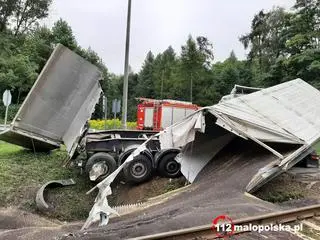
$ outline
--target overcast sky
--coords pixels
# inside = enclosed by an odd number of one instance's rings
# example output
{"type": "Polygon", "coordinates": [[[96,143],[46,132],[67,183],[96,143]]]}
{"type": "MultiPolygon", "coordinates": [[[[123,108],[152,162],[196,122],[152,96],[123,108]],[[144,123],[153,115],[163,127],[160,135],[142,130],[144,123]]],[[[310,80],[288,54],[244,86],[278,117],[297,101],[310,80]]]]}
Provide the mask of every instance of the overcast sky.
{"type": "MultiPolygon", "coordinates": [[[[238,58],[243,59],[246,53],[238,39],[239,35],[249,32],[251,21],[255,13],[262,9],[268,10],[275,6],[281,6],[289,9],[293,4],[295,0],[174,0],[132,0],[131,42],[130,51],[130,64],[135,72],[139,71],[147,53],[150,49],[154,54],[164,51],[170,44],[179,54],[181,45],[185,43],[189,34],[193,36],[205,36],[214,44],[214,51],[215,61],[221,61],[228,57],[231,51],[234,50],[238,58]]],[[[53,22],[60,18],[66,20],[71,26],[78,42],[84,48],[91,46],[100,56],[110,71],[118,74],[123,73],[127,6],[127,0],[53,0],[48,25],[51,26],[53,22]]]]}

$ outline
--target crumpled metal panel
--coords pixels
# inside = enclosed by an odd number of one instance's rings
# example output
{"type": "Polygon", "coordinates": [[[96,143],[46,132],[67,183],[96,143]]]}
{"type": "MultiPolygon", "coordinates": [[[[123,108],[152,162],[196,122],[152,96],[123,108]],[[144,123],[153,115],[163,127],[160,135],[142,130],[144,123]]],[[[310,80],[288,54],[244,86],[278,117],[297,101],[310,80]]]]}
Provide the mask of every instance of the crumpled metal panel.
{"type": "MultiPolygon", "coordinates": [[[[167,128],[159,133],[161,148],[184,147],[178,160],[181,164],[182,173],[192,182],[199,173],[214,156],[230,142],[235,135],[239,136],[247,140],[250,139],[274,154],[273,158],[253,176],[246,188],[250,192],[255,190],[271,179],[294,165],[309,153],[311,145],[320,139],[320,95],[319,91],[300,79],[296,79],[276,86],[224,101],[212,106],[201,109],[179,122],[167,128]],[[263,142],[289,143],[293,148],[289,154],[282,154],[263,142]],[[221,131],[218,126],[226,130],[221,131]],[[277,159],[273,160],[276,155],[277,159]]],[[[110,185],[125,164],[142,151],[149,139],[130,155],[124,163],[113,173],[92,189],[99,188],[99,194],[83,229],[89,227],[91,223],[98,219],[102,213],[108,216],[113,214],[109,208],[104,210],[101,205],[110,191],[110,185]]]]}
{"type": "Polygon", "coordinates": [[[238,124],[251,135],[264,141],[273,142],[277,142],[306,143],[311,144],[320,137],[320,106],[320,92],[309,84],[300,79],[290,81],[246,95],[223,102],[211,107],[221,114],[225,115],[238,124]],[[269,133],[263,137],[263,129],[269,133]],[[270,136],[270,131],[275,137],[270,136]]]}
{"type": "Polygon", "coordinates": [[[44,138],[41,138],[37,136],[33,135],[29,133],[25,133],[22,131],[13,131],[10,129],[0,133],[0,140],[13,144],[25,147],[26,148],[31,149],[35,151],[48,151],[53,150],[60,147],[60,144],[57,143],[44,138]]]}
{"type": "MultiPolygon", "coordinates": [[[[11,126],[11,131],[19,135],[21,131],[31,138],[37,137],[40,139],[45,139],[54,143],[54,148],[64,142],[70,155],[76,146],[77,139],[81,133],[86,121],[90,118],[95,106],[98,101],[102,91],[99,82],[101,74],[98,68],[64,46],[59,44],[55,49],[18,112],[11,126]]],[[[6,137],[6,141],[30,148],[29,144],[25,144],[24,141],[12,141],[6,137]]]]}

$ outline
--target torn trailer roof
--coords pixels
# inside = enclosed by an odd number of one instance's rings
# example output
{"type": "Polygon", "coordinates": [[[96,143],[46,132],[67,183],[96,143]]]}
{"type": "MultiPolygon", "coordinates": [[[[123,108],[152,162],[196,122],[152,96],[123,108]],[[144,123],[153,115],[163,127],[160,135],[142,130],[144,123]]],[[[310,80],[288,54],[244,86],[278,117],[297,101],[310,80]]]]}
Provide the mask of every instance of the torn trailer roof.
{"type": "MultiPolygon", "coordinates": [[[[312,145],[316,143],[320,137],[320,92],[309,84],[300,79],[297,79],[264,89],[255,89],[252,93],[245,95],[239,95],[234,98],[226,99],[215,105],[203,108],[190,115],[182,121],[171,126],[153,137],[159,137],[161,149],[182,147],[182,153],[175,158],[181,165],[181,170],[183,174],[190,182],[194,181],[201,170],[226,146],[236,137],[244,139],[261,146],[273,154],[276,158],[271,160],[264,167],[259,168],[246,187],[247,192],[255,191],[263,184],[300,161],[312,151],[312,145]],[[276,143],[292,145],[294,149],[289,154],[285,154],[272,146],[276,143]]],[[[131,154],[123,164],[113,173],[92,189],[99,188],[99,193],[83,229],[87,228],[93,222],[104,212],[106,217],[113,213],[108,205],[106,196],[111,194],[110,185],[127,162],[131,161],[144,150],[149,139],[131,154]]]]}
{"type": "Polygon", "coordinates": [[[202,109],[182,122],[172,126],[165,130],[160,136],[161,148],[178,147],[184,147],[181,155],[179,159],[182,172],[191,183],[203,167],[226,145],[236,136],[252,141],[260,145],[278,157],[278,160],[260,170],[247,187],[248,192],[256,190],[261,184],[291,167],[312,151],[311,147],[319,140],[320,136],[320,95],[319,91],[307,83],[300,79],[290,81],[245,95],[223,101],[215,105],[208,107],[202,109]],[[272,147],[269,143],[284,143],[297,145],[297,150],[288,156],[285,156],[272,147]],[[206,125],[213,125],[212,127],[217,129],[208,133],[204,131],[206,125]],[[206,138],[202,141],[203,136],[195,139],[195,132],[201,131],[206,138]],[[214,121],[205,121],[205,114],[212,114],[214,121]],[[223,136],[219,135],[218,126],[226,130],[223,136]],[[197,153],[197,147],[201,148],[200,157],[197,153]],[[192,147],[187,145],[192,142],[192,147]],[[208,138],[212,142],[209,145],[208,138]]]}
{"type": "Polygon", "coordinates": [[[0,139],[20,146],[38,151],[42,151],[51,150],[60,147],[60,144],[65,144],[69,155],[72,155],[77,145],[78,139],[82,132],[86,122],[90,118],[95,106],[99,99],[102,91],[99,82],[101,74],[98,68],[59,43],[55,49],[46,64],[15,117],[9,128],[0,133],[0,139]]]}

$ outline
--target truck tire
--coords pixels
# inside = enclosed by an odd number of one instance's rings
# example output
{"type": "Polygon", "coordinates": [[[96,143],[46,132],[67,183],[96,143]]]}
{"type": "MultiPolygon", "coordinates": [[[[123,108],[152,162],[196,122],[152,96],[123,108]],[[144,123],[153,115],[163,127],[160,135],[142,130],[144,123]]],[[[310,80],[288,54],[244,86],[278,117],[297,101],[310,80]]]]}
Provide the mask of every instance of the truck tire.
{"type": "Polygon", "coordinates": [[[180,170],[181,166],[180,165],[175,159],[175,158],[178,153],[176,152],[170,152],[161,157],[158,164],[158,171],[160,174],[162,176],[170,178],[176,178],[181,176],[182,175],[180,170]]]}
{"type": "Polygon", "coordinates": [[[123,170],[125,180],[131,183],[140,183],[146,181],[150,179],[152,175],[152,164],[150,160],[147,156],[141,154],[137,156],[131,161],[132,162],[127,163],[123,170]]]}
{"type": "Polygon", "coordinates": [[[85,166],[85,171],[88,175],[90,180],[94,182],[99,182],[105,178],[113,172],[116,168],[117,167],[115,159],[109,154],[108,153],[100,152],[101,153],[96,153],[89,158],[85,166]],[[98,177],[95,179],[90,179],[90,171],[95,167],[100,167],[103,173],[103,174],[98,177]]]}

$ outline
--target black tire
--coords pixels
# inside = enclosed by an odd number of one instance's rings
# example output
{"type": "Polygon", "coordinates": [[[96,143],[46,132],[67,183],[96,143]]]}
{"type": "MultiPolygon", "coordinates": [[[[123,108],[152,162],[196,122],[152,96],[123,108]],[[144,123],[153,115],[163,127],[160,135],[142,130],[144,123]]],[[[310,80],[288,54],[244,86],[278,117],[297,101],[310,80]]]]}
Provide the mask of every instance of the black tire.
{"type": "Polygon", "coordinates": [[[172,152],[165,154],[159,161],[158,168],[158,172],[161,174],[159,175],[170,178],[176,178],[181,176],[182,175],[180,170],[181,166],[180,165],[175,159],[178,153],[176,152],[172,152]]]}
{"type": "Polygon", "coordinates": [[[105,173],[97,178],[94,182],[99,182],[101,181],[113,172],[117,167],[116,161],[115,160],[110,154],[101,152],[100,153],[96,153],[89,158],[86,164],[85,168],[85,172],[86,172],[88,176],[94,164],[101,162],[104,162],[107,168],[105,173]]]}
{"type": "Polygon", "coordinates": [[[146,156],[142,154],[136,156],[131,162],[127,163],[123,170],[125,180],[131,183],[139,183],[144,182],[150,179],[152,175],[152,164],[150,160],[147,156],[146,156]]]}

